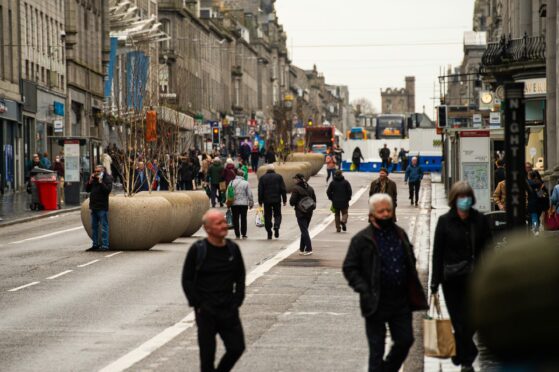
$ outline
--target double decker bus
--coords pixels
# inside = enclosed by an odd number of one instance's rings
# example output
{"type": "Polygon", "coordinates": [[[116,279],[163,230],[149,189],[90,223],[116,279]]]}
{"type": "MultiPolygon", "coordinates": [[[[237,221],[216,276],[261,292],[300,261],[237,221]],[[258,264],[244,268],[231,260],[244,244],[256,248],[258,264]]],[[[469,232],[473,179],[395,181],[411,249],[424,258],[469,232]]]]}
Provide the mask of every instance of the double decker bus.
{"type": "Polygon", "coordinates": [[[377,116],[376,120],[375,139],[385,139],[406,138],[406,119],[404,115],[388,114],[382,114],[377,116]]]}

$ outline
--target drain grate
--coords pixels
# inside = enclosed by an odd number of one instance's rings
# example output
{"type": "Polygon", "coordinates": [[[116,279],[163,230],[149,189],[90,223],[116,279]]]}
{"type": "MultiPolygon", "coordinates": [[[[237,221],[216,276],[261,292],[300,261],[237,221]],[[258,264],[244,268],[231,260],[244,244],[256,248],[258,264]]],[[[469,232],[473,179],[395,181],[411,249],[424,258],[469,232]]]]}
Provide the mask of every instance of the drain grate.
{"type": "Polygon", "coordinates": [[[317,259],[307,258],[288,258],[278,264],[278,266],[297,267],[317,267],[321,266],[321,260],[317,259]]]}

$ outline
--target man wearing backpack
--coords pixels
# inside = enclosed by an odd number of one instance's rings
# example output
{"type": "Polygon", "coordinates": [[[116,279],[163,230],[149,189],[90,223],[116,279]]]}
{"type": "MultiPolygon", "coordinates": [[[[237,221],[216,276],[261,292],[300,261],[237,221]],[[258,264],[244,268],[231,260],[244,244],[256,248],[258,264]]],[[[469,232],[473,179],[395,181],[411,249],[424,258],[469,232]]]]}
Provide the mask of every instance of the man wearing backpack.
{"type": "Polygon", "coordinates": [[[207,212],[203,217],[203,225],[208,235],[206,239],[198,241],[191,246],[186,258],[182,275],[182,286],[190,306],[194,308],[196,320],[202,372],[211,371],[230,371],[241,356],[245,348],[244,334],[239,314],[239,308],[242,304],[245,296],[245,268],[242,255],[238,245],[227,239],[228,227],[224,214],[220,211],[215,209],[207,212]],[[217,333],[221,337],[226,351],[217,368],[214,367],[217,333]]]}
{"type": "Polygon", "coordinates": [[[290,200],[290,205],[294,207],[297,220],[301,232],[300,249],[300,255],[311,255],[313,252],[311,239],[308,230],[314,209],[316,209],[316,197],[313,188],[307,183],[303,174],[297,174],[293,179],[295,180],[296,184],[292,192],[290,200]]]}

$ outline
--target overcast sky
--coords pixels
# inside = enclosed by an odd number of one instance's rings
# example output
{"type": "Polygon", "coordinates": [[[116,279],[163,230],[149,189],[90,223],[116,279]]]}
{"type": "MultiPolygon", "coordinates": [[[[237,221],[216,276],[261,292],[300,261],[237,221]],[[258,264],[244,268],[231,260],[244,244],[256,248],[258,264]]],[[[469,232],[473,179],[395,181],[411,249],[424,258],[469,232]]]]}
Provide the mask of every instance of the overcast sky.
{"type": "MultiPolygon", "coordinates": [[[[433,89],[441,67],[460,64],[463,53],[463,33],[472,29],[474,0],[330,0],[276,0],[276,7],[279,20],[288,34],[288,47],[294,64],[305,69],[311,69],[313,64],[317,65],[319,71],[324,73],[328,84],[349,85],[351,100],[364,97],[372,101],[376,109],[380,111],[380,89],[390,87],[404,87],[404,76],[416,75],[416,111],[421,112],[424,105],[428,116],[433,116],[433,89]]],[[[436,95],[438,98],[438,82],[436,95]]]]}

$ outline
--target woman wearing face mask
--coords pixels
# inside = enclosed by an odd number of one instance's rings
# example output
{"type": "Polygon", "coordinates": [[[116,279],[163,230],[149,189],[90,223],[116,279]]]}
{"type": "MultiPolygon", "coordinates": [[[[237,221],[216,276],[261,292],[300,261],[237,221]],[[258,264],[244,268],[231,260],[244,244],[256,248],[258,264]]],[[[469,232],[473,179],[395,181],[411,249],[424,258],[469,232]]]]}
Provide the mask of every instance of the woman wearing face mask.
{"type": "Polygon", "coordinates": [[[452,360],[454,364],[462,366],[461,372],[475,371],[472,366],[478,352],[477,348],[473,341],[475,330],[469,322],[470,317],[468,300],[469,296],[469,283],[474,269],[485,249],[489,245],[492,235],[489,218],[472,207],[476,200],[471,186],[465,180],[453,184],[449,194],[449,201],[450,211],[439,218],[435,232],[432,267],[431,292],[436,295],[440,283],[441,284],[455,334],[457,354],[452,360]]]}

